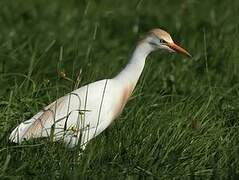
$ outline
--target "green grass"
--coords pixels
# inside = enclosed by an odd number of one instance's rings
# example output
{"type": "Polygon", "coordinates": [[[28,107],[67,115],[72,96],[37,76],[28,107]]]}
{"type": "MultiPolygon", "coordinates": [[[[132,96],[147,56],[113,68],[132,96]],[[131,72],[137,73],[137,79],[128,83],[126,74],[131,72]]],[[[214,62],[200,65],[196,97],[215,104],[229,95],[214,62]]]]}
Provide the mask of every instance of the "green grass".
{"type": "Polygon", "coordinates": [[[208,1],[190,0],[150,0],[114,1],[106,0],[96,1],[70,0],[66,1],[28,0],[11,0],[5,1],[1,0],[0,6],[0,179],[141,179],[239,179],[239,49],[239,24],[238,17],[239,1],[232,1],[212,0],[208,1]],[[79,150],[69,150],[60,143],[53,143],[48,140],[37,140],[18,145],[9,142],[8,137],[11,131],[19,123],[29,118],[46,105],[77,87],[77,76],[80,86],[103,78],[110,78],[119,72],[126,63],[138,38],[153,27],[160,27],[170,31],[175,40],[181,44],[193,55],[193,59],[189,60],[181,56],[162,53],[154,53],[148,59],[143,74],[133,95],[120,117],[106,131],[90,142],[83,154],[79,156],[79,150]],[[58,75],[63,71],[70,80],[65,80],[58,75]]]}

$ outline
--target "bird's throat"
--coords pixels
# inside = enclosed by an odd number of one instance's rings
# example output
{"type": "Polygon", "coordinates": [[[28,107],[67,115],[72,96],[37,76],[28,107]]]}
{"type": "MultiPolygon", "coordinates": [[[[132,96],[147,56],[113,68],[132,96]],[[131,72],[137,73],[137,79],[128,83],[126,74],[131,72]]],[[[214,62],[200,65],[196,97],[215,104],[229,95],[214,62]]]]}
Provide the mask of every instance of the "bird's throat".
{"type": "Polygon", "coordinates": [[[123,85],[132,87],[132,92],[135,87],[139,79],[144,67],[146,58],[153,50],[153,49],[147,42],[143,41],[139,43],[135,49],[129,62],[126,66],[114,79],[115,79],[122,82],[123,85]]]}

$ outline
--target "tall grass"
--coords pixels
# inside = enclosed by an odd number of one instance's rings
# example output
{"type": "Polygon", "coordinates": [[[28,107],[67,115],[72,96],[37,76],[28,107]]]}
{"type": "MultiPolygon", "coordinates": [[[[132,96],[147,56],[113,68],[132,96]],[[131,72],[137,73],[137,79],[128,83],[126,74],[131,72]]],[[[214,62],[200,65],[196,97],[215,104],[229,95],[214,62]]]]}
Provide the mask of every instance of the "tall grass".
{"type": "Polygon", "coordinates": [[[0,179],[137,179],[141,178],[156,179],[239,179],[239,85],[238,42],[239,36],[237,15],[239,6],[239,1],[198,1],[194,0],[176,1],[159,0],[143,1],[111,1],[107,0],[97,1],[56,1],[36,0],[16,1],[0,1],[0,138],[0,179]],[[171,32],[174,38],[193,54],[193,59],[189,60],[179,56],[156,53],[151,55],[147,60],[143,75],[134,93],[122,114],[107,130],[88,144],[84,153],[79,156],[79,148],[70,151],[62,144],[43,139],[27,142],[20,145],[13,144],[8,141],[9,134],[17,124],[31,117],[46,105],[65,94],[78,87],[97,80],[114,76],[126,64],[135,45],[141,34],[154,27],[161,27],[171,32]],[[62,73],[66,75],[62,79],[62,73]]]}

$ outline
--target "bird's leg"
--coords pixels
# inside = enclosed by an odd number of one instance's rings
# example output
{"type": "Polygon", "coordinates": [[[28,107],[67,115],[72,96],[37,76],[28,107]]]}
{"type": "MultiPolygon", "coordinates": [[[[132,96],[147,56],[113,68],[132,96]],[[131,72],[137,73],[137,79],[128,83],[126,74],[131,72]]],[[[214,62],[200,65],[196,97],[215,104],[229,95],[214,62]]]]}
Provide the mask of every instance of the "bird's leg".
{"type": "Polygon", "coordinates": [[[80,145],[80,150],[82,153],[85,149],[87,144],[84,144],[80,145]]]}
{"type": "Polygon", "coordinates": [[[87,144],[85,143],[86,144],[81,144],[79,149],[78,160],[81,158],[83,154],[87,144]]]}

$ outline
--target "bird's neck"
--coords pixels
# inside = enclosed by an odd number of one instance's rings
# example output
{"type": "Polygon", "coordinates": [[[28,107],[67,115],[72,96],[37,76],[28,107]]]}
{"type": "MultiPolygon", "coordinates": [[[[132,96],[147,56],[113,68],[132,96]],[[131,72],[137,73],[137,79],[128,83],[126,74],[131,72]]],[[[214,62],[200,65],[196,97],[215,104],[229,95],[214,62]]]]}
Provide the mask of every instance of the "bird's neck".
{"type": "Polygon", "coordinates": [[[143,41],[139,43],[135,49],[131,58],[128,64],[127,65],[114,79],[116,79],[120,81],[127,86],[128,85],[132,87],[132,92],[135,87],[143,70],[147,56],[153,51],[153,48],[146,42],[143,41]]]}

